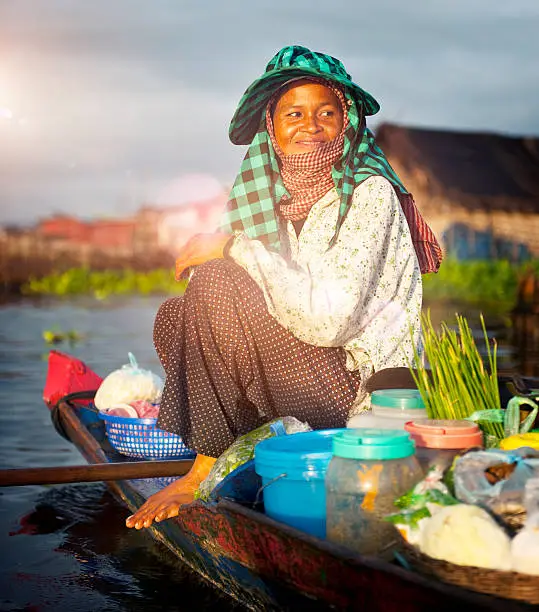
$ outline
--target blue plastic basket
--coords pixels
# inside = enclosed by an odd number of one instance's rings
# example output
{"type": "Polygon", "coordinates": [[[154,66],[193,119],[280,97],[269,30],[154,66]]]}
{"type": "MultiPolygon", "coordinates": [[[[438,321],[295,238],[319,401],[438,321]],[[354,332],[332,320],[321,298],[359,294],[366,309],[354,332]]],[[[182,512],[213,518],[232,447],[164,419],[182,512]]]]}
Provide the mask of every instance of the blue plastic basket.
{"type": "Polygon", "coordinates": [[[124,455],[141,459],[165,459],[192,458],[197,454],[187,447],[180,436],[160,429],[155,426],[157,419],[153,418],[142,418],[121,417],[100,413],[99,417],[104,421],[108,439],[115,450],[124,455]]]}

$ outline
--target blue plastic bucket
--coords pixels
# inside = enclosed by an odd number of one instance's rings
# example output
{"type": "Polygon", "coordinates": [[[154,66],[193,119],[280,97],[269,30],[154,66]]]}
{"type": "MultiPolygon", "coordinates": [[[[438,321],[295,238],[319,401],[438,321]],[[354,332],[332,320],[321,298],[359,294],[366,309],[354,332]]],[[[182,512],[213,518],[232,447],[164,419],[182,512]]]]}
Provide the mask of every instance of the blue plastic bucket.
{"type": "Polygon", "coordinates": [[[275,437],[264,440],[255,446],[255,471],[262,478],[264,505],[266,514],[274,519],[321,538],[326,538],[326,515],[325,474],[332,456],[332,440],[334,435],[345,430],[341,429],[330,429],[275,437]]]}

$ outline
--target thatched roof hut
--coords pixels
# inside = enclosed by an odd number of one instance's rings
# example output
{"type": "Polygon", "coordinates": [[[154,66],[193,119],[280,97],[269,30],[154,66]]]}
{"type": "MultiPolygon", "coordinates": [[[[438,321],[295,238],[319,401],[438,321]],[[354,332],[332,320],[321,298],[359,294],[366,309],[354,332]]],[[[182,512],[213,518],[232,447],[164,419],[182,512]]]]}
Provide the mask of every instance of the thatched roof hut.
{"type": "MultiPolygon", "coordinates": [[[[420,208],[444,243],[447,250],[452,250],[447,238],[450,228],[457,225],[469,228],[474,233],[489,233],[493,241],[500,240],[526,247],[529,255],[539,256],[539,138],[509,136],[487,133],[472,133],[414,128],[382,124],[376,132],[377,141],[415,198],[420,208]]],[[[488,256],[501,256],[491,250],[488,256]]]]}

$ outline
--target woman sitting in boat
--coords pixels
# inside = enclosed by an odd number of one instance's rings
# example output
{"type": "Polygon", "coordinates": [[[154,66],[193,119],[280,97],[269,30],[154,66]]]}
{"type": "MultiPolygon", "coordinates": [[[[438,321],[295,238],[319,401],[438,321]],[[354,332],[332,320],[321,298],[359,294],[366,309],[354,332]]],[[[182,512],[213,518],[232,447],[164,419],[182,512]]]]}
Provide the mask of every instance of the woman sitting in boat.
{"type": "Polygon", "coordinates": [[[155,319],[154,343],[167,376],[157,426],[180,435],[198,454],[191,472],[152,497],[126,522],[128,527],[141,528],[177,515],[180,506],[193,500],[193,494],[216,460],[238,437],[279,416],[293,416],[316,429],[344,427],[350,416],[366,406],[365,382],[372,373],[385,368],[407,367],[419,338],[422,295],[421,273],[437,271],[442,257],[437,241],[366,126],[365,117],[379,111],[379,105],[371,95],[354,83],[339,60],[295,45],[281,49],[269,63],[264,74],[247,89],[233,117],[229,132],[232,143],[250,145],[233,187],[218,233],[195,235],[181,250],[175,266],[177,277],[196,266],[184,295],[164,301],[155,319]]]}

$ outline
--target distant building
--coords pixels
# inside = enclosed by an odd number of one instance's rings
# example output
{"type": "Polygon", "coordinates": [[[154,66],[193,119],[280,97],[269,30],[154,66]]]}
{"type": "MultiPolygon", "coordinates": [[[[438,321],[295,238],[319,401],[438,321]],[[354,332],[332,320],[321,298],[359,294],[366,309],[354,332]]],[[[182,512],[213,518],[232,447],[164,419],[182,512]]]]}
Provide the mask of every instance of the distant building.
{"type": "Polygon", "coordinates": [[[539,258],[539,138],[514,137],[485,133],[471,133],[413,128],[384,124],[377,129],[377,141],[406,186],[413,194],[418,206],[449,254],[461,259],[490,258],[507,258],[517,261],[530,256],[539,258]]]}
{"type": "MultiPolygon", "coordinates": [[[[215,231],[227,198],[223,188],[218,189],[212,184],[212,192],[202,200],[184,200],[189,194],[178,192],[178,204],[174,203],[177,189],[168,191],[166,201],[143,205],[137,213],[131,217],[99,219],[86,221],[64,214],[60,214],[40,220],[34,228],[0,228],[0,283],[22,282],[32,275],[41,276],[55,270],[61,270],[76,266],[88,266],[98,269],[122,267],[134,267],[138,269],[149,269],[157,267],[173,267],[175,256],[179,249],[193,234],[215,231]]],[[[196,193],[196,182],[192,179],[190,187],[196,193]]]]}
{"type": "Polygon", "coordinates": [[[110,252],[114,252],[116,255],[129,256],[133,253],[133,242],[136,231],[137,220],[133,218],[125,219],[111,219],[99,220],[88,224],[89,230],[89,242],[94,249],[110,252]]]}
{"type": "Polygon", "coordinates": [[[61,239],[69,241],[82,242],[86,242],[90,240],[90,234],[88,224],[74,217],[60,214],[41,220],[35,228],[36,233],[43,238],[54,239],[61,239]]]}
{"type": "Polygon", "coordinates": [[[57,215],[41,220],[30,234],[39,241],[45,241],[63,249],[74,250],[81,248],[117,255],[125,256],[156,251],[176,252],[195,233],[212,232],[216,229],[227,198],[225,192],[208,200],[191,202],[178,205],[169,204],[164,206],[144,204],[134,216],[127,218],[114,218],[85,221],[66,215],[57,215]]]}

